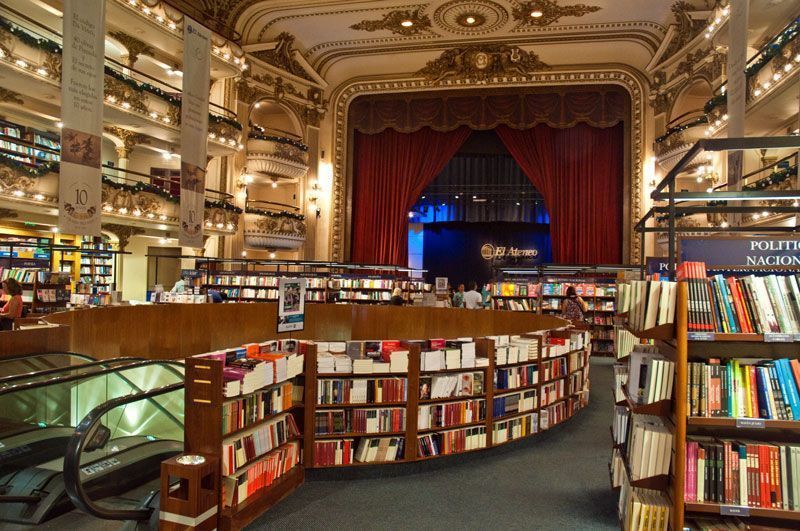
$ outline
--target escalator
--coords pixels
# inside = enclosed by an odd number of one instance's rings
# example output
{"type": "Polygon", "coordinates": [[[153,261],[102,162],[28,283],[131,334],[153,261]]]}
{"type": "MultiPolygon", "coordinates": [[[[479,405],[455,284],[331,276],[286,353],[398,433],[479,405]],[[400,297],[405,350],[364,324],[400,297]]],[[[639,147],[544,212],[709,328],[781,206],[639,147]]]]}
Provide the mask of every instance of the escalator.
{"type": "Polygon", "coordinates": [[[0,359],[0,381],[5,378],[21,374],[32,373],[45,370],[57,368],[72,367],[95,361],[92,357],[80,354],[56,352],[58,353],[51,353],[28,354],[0,359]]]}
{"type": "Polygon", "coordinates": [[[37,524],[73,508],[65,486],[65,469],[70,441],[80,433],[84,417],[98,410],[106,411],[93,419],[91,433],[72,456],[73,475],[88,496],[124,494],[141,487],[158,475],[160,461],[182,450],[183,432],[183,368],[181,363],[126,359],[49,370],[43,377],[18,378],[0,389],[0,521],[37,524]]]}

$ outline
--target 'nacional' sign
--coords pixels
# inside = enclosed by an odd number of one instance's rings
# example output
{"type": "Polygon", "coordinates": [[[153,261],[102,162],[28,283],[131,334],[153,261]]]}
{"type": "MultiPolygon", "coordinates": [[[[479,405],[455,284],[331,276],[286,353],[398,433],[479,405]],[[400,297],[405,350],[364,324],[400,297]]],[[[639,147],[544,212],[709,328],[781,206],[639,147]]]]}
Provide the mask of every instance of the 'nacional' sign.
{"type": "Polygon", "coordinates": [[[486,243],[480,248],[481,256],[486,260],[514,258],[527,258],[534,259],[539,256],[539,251],[536,249],[519,249],[515,247],[495,246],[489,243],[486,243]]]}
{"type": "Polygon", "coordinates": [[[790,267],[800,267],[800,237],[796,236],[778,237],[762,237],[690,238],[683,238],[679,241],[680,257],[681,261],[703,261],[710,270],[714,266],[790,267]]]}
{"type": "Polygon", "coordinates": [[[203,226],[204,220],[207,142],[209,102],[210,64],[210,49],[211,31],[184,15],[184,37],[183,92],[181,106],[181,181],[179,245],[197,248],[203,247],[203,226]]]}
{"type": "Polygon", "coordinates": [[[101,236],[101,151],[104,75],[105,0],[66,0],[64,4],[63,21],[63,59],[61,91],[61,154],[59,184],[59,228],[62,233],[101,236]]]}

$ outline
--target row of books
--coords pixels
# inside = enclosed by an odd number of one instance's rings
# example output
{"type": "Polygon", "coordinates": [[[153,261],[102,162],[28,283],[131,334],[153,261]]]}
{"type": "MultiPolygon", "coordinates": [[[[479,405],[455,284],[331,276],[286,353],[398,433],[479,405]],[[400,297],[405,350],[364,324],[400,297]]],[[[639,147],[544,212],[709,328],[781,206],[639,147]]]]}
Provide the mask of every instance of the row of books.
{"type": "Polygon", "coordinates": [[[59,302],[63,302],[66,304],[70,299],[70,291],[69,286],[59,288],[54,288],[36,289],[36,297],[39,302],[48,303],[59,302]]]}
{"type": "Polygon", "coordinates": [[[527,390],[493,397],[493,417],[499,417],[509,415],[515,413],[521,413],[533,410],[538,407],[537,394],[536,388],[527,390]]]}
{"type": "MultiPolygon", "coordinates": [[[[568,375],[568,359],[565,357],[561,357],[550,360],[543,361],[540,365],[540,369],[543,382],[568,375]]],[[[573,353],[577,355],[581,353],[573,353]]]]}
{"type": "Polygon", "coordinates": [[[463,396],[465,397],[482,395],[484,392],[484,372],[466,372],[464,373],[438,375],[420,378],[420,393],[419,397],[421,400],[446,398],[463,396]]]}
{"type": "Polygon", "coordinates": [[[297,391],[290,381],[278,386],[264,391],[253,393],[245,397],[223,403],[222,408],[222,433],[225,435],[253,425],[270,416],[290,409],[297,398],[298,393],[302,399],[302,385],[297,391]]]}
{"type": "Polygon", "coordinates": [[[627,443],[628,425],[631,415],[630,411],[626,406],[622,405],[623,406],[615,406],[614,409],[611,428],[612,434],[612,439],[615,446],[623,447],[627,443]]]}
{"type": "Polygon", "coordinates": [[[663,280],[654,280],[640,281],[634,280],[627,284],[620,284],[617,308],[620,313],[628,313],[629,326],[635,330],[643,330],[653,328],[660,325],[670,324],[674,322],[675,309],[677,297],[677,283],[663,280]]]}
{"type": "Polygon", "coordinates": [[[0,281],[11,278],[16,280],[22,284],[31,284],[35,281],[42,282],[46,282],[49,274],[47,270],[41,269],[15,268],[5,268],[0,266],[0,281]]]}
{"type": "Polygon", "coordinates": [[[418,456],[423,457],[459,453],[478,449],[486,447],[486,426],[477,426],[426,434],[418,436],[418,456]]]}
{"type": "Polygon", "coordinates": [[[636,345],[640,344],[641,340],[622,326],[619,326],[614,328],[614,341],[616,356],[618,360],[626,357],[629,355],[636,345]]]}
{"type": "Polygon", "coordinates": [[[627,385],[629,378],[629,365],[626,363],[615,363],[613,367],[613,376],[614,380],[613,387],[614,397],[615,403],[620,403],[626,399],[625,392],[625,386],[627,385]]]}
{"type": "Polygon", "coordinates": [[[513,389],[534,385],[538,383],[539,377],[538,364],[534,364],[495,369],[494,384],[496,390],[513,389]]]}
{"type": "Polygon", "coordinates": [[[492,297],[529,297],[531,298],[538,297],[540,284],[528,282],[500,282],[487,284],[485,288],[492,297]]]}
{"type": "Polygon", "coordinates": [[[242,503],[260,490],[268,487],[300,463],[300,446],[298,442],[292,441],[261,459],[239,471],[233,476],[224,477],[222,483],[222,491],[223,507],[232,507],[242,503]]]}
{"type": "Polygon", "coordinates": [[[360,438],[359,445],[355,452],[354,457],[355,461],[367,463],[372,462],[385,462],[389,461],[402,460],[404,456],[404,437],[386,437],[382,438],[360,438]]]}
{"type": "Polygon", "coordinates": [[[512,299],[494,298],[492,301],[492,309],[498,310],[521,311],[536,311],[537,306],[535,301],[527,299],[512,299]]]}
{"type": "Polygon", "coordinates": [[[563,398],[567,395],[567,383],[564,379],[547,383],[542,385],[540,389],[541,395],[541,407],[544,407],[557,401],[563,398]]]}
{"type": "Polygon", "coordinates": [[[800,362],[796,359],[760,360],[739,358],[726,360],[724,364],[718,359],[710,359],[708,363],[690,362],[688,367],[690,388],[687,394],[687,413],[692,416],[717,417],[756,418],[784,420],[800,420],[800,362]]]}
{"type": "Polygon", "coordinates": [[[317,380],[317,404],[322,405],[349,404],[375,404],[397,402],[407,401],[407,378],[383,378],[363,379],[359,378],[337,379],[326,379],[317,380]]]}
{"type": "Polygon", "coordinates": [[[315,434],[320,435],[346,433],[376,433],[404,431],[406,426],[406,413],[405,408],[365,408],[361,409],[315,411],[315,434]]]}
{"type": "MultiPolygon", "coordinates": [[[[471,341],[448,341],[444,349],[430,350],[420,352],[420,370],[423,372],[431,372],[464,368],[476,368],[476,344],[471,341]]],[[[488,359],[480,364],[488,367],[488,359]]]]}
{"type": "Polygon", "coordinates": [[[418,416],[417,427],[419,430],[435,428],[443,428],[480,421],[486,418],[486,399],[471,400],[445,403],[441,404],[421,405],[418,408],[418,416]]]}
{"type": "Polygon", "coordinates": [[[752,507],[800,511],[800,446],[784,444],[761,443],[756,441],[743,441],[695,437],[686,443],[686,478],[683,498],[688,502],[703,502],[752,507]]]}
{"type": "Polygon", "coordinates": [[[291,414],[285,414],[280,417],[258,426],[247,433],[242,434],[223,443],[222,448],[222,467],[223,475],[229,475],[233,474],[253,460],[282,445],[292,438],[298,436],[299,432],[295,423],[294,418],[291,414]]]}
{"type": "Polygon", "coordinates": [[[675,363],[663,357],[655,346],[642,345],[632,351],[629,360],[629,375],[627,388],[630,399],[637,404],[649,404],[663,400],[670,400],[673,395],[673,385],[675,373],[675,363]]]}
{"type": "MultiPolygon", "coordinates": [[[[422,281],[415,281],[388,279],[331,278],[323,277],[305,277],[307,289],[323,290],[327,288],[336,290],[343,289],[370,289],[391,290],[397,287],[405,291],[431,291],[431,285],[422,281]]],[[[274,273],[266,274],[252,273],[254,274],[214,274],[207,277],[206,285],[221,286],[233,286],[278,287],[279,279],[274,273]]]]}
{"type": "MultiPolygon", "coordinates": [[[[217,360],[224,363],[223,374],[224,389],[223,393],[226,399],[253,392],[266,386],[281,383],[298,375],[303,372],[303,362],[304,356],[281,349],[281,342],[269,341],[268,342],[247,344],[239,348],[229,349],[201,354],[195,357],[217,360]]],[[[286,345],[293,348],[297,345],[292,342],[286,345]]]]}
{"type": "Polygon", "coordinates": [[[648,415],[634,415],[628,425],[629,432],[626,438],[626,450],[632,480],[638,480],[651,477],[668,474],[670,469],[673,435],[659,417],[648,415]]]}
{"type": "Polygon", "coordinates": [[[317,371],[321,374],[336,373],[371,374],[376,372],[408,373],[408,350],[397,350],[395,351],[384,351],[377,361],[371,358],[358,358],[354,359],[345,354],[332,354],[328,352],[317,353],[317,371]],[[382,361],[388,358],[388,362],[382,361]]]}
{"type": "Polygon", "coordinates": [[[344,301],[349,301],[354,300],[358,301],[363,300],[389,302],[391,299],[391,293],[388,291],[372,291],[368,292],[339,290],[334,295],[335,300],[344,301]]]}
{"type": "Polygon", "coordinates": [[[567,363],[568,372],[573,372],[580,369],[584,368],[588,363],[588,353],[585,351],[571,352],[566,359],[567,363]]]}
{"type": "Polygon", "coordinates": [[[632,487],[625,481],[620,492],[619,508],[618,509],[623,531],[667,531],[670,527],[670,522],[672,510],[672,505],[665,493],[655,490],[632,487]]]}
{"type": "Polygon", "coordinates": [[[722,333],[753,333],[758,334],[773,333],[800,334],[800,279],[797,274],[735,277],[725,278],[720,275],[707,278],[705,264],[701,262],[683,262],[678,268],[678,278],[686,280],[689,286],[689,330],[722,333]]]}
{"type": "Polygon", "coordinates": [[[492,432],[492,440],[493,444],[500,444],[539,432],[539,412],[533,412],[524,416],[498,421],[493,423],[492,432]]]}
{"type": "Polygon", "coordinates": [[[72,293],[70,296],[70,305],[75,307],[84,306],[104,306],[111,305],[112,301],[110,293],[99,292],[99,293],[90,294],[82,293],[72,293]]]}

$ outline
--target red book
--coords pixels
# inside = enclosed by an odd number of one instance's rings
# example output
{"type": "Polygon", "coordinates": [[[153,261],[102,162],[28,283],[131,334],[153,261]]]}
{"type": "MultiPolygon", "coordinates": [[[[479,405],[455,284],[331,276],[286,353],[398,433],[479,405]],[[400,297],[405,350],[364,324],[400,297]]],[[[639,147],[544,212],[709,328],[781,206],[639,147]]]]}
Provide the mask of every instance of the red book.
{"type": "Polygon", "coordinates": [[[748,368],[750,375],[750,398],[752,411],[755,418],[760,417],[758,405],[758,399],[756,367],[753,365],[751,365],[746,367],[748,368]]]}
{"type": "Polygon", "coordinates": [[[795,382],[799,390],[800,388],[800,361],[796,359],[793,359],[789,362],[791,367],[795,382]]]}
{"type": "Polygon", "coordinates": [[[759,490],[760,481],[758,465],[758,449],[757,445],[751,444],[747,444],[746,447],[747,458],[748,496],[747,504],[751,507],[758,507],[760,496],[760,488],[759,490]]]}
{"type": "Polygon", "coordinates": [[[758,446],[759,450],[760,495],[760,507],[767,508],[771,508],[770,493],[771,479],[770,481],[771,472],[769,447],[763,444],[758,446]]]}
{"type": "Polygon", "coordinates": [[[770,450],[772,457],[772,489],[774,493],[773,504],[773,508],[782,508],[783,506],[781,483],[780,456],[779,448],[776,446],[770,446],[770,450]]]}

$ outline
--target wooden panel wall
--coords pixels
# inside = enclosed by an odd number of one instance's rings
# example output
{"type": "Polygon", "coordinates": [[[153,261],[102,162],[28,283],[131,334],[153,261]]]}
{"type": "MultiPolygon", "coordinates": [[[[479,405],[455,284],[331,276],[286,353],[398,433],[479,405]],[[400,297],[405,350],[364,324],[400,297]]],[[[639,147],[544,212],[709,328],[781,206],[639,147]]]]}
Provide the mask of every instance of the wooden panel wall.
{"type": "Polygon", "coordinates": [[[311,304],[306,305],[305,331],[290,334],[276,334],[277,307],[275,303],[240,304],[174,304],[96,308],[60,313],[48,317],[48,321],[69,326],[68,350],[104,359],[125,356],[139,356],[151,359],[181,358],[217,349],[279,337],[328,340],[367,339],[396,339],[447,338],[501,334],[516,334],[566,325],[565,321],[555,317],[528,313],[493,310],[474,311],[462,309],[357,305],[311,304]]]}
{"type": "Polygon", "coordinates": [[[70,331],[66,326],[0,332],[0,358],[16,356],[27,354],[46,352],[65,352],[69,350],[70,342],[70,331]]]}

